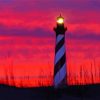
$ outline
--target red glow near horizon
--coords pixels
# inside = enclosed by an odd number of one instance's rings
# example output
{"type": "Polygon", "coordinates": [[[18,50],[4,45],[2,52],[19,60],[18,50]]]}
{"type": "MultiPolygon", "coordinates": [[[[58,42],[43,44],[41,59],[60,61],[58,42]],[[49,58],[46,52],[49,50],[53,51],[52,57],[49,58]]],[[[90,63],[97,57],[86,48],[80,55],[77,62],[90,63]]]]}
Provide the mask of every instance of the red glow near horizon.
{"type": "MultiPolygon", "coordinates": [[[[42,86],[49,86],[53,84],[53,80],[54,58],[54,50],[55,46],[54,39],[50,38],[46,39],[39,38],[25,37],[13,37],[9,36],[11,37],[2,37],[1,36],[0,41],[2,41],[2,47],[0,47],[0,53],[2,53],[2,55],[0,55],[0,64],[1,68],[0,73],[0,83],[12,85],[19,87],[23,87],[42,86]],[[43,42],[42,43],[42,44],[39,43],[43,42]]],[[[83,45],[81,45],[82,41],[75,41],[67,40],[66,46],[67,48],[67,55],[66,53],[67,59],[67,70],[68,78],[67,76],[68,83],[69,85],[84,84],[98,83],[100,82],[100,78],[98,77],[100,73],[99,70],[100,62],[99,64],[100,59],[99,55],[98,57],[99,52],[98,50],[100,49],[99,47],[95,48],[96,47],[95,44],[91,43],[83,45]],[[85,77],[89,77],[88,78],[86,81],[85,77]],[[93,55],[92,52],[96,52],[93,55]],[[82,75],[80,75],[82,69],[82,75]],[[91,72],[93,74],[93,78],[91,74],[91,72]],[[89,49],[89,53],[88,51],[89,49]],[[96,75],[95,73],[96,71],[96,75]]]]}

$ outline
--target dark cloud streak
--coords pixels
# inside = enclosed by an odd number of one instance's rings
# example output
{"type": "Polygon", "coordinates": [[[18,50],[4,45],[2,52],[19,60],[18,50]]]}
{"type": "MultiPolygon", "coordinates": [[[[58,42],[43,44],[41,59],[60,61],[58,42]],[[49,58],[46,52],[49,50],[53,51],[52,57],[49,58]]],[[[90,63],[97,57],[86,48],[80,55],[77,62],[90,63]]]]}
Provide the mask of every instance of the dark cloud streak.
{"type": "Polygon", "coordinates": [[[41,38],[46,37],[52,37],[53,36],[52,32],[51,32],[48,30],[38,27],[32,30],[32,29],[23,28],[15,27],[8,28],[7,26],[1,25],[0,26],[0,36],[28,36],[39,37],[43,37],[41,38]]]}
{"type": "Polygon", "coordinates": [[[66,38],[76,40],[80,40],[89,41],[93,42],[94,41],[100,42],[100,34],[96,34],[90,31],[89,31],[79,30],[81,31],[76,31],[73,33],[68,32],[66,35],[66,38]]]}

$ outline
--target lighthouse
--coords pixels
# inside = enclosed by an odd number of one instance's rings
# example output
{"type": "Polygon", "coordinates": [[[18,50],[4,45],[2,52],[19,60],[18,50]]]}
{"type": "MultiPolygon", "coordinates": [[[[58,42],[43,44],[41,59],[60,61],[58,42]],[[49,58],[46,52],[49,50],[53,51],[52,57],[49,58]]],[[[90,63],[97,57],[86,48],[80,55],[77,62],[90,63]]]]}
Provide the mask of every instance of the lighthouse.
{"type": "Polygon", "coordinates": [[[55,54],[54,69],[54,87],[57,88],[65,86],[66,82],[66,74],[67,76],[66,69],[66,56],[65,41],[65,33],[67,29],[67,28],[64,27],[64,18],[60,15],[61,16],[57,17],[57,22],[56,23],[57,25],[54,29],[54,30],[56,34],[56,41],[55,46],[56,44],[55,49],[55,54]]]}

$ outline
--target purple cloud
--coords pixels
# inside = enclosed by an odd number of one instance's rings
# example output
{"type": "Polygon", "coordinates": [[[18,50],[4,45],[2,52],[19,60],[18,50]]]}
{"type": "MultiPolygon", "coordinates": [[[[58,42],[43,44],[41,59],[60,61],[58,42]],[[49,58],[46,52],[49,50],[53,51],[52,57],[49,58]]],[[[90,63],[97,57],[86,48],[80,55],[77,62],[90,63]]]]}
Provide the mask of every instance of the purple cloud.
{"type": "Polygon", "coordinates": [[[50,31],[47,29],[48,30],[41,28],[38,27],[32,30],[32,29],[25,28],[15,27],[10,27],[10,28],[6,26],[2,25],[0,25],[0,35],[3,36],[28,36],[39,37],[43,37],[41,38],[46,37],[52,37],[53,36],[53,32],[50,31]]]}

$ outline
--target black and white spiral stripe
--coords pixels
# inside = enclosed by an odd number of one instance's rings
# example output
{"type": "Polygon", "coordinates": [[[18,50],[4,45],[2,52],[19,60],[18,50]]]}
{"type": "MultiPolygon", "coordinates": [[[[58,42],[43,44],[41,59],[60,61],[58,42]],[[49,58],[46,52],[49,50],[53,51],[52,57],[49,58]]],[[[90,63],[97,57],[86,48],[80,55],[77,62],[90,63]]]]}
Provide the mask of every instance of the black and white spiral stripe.
{"type": "Polygon", "coordinates": [[[66,56],[65,51],[66,53],[65,47],[65,43],[64,45],[65,39],[65,38],[64,34],[58,34],[56,37],[56,43],[55,56],[55,60],[54,73],[54,86],[57,87],[61,86],[61,85],[65,84],[66,80],[66,56]]]}

